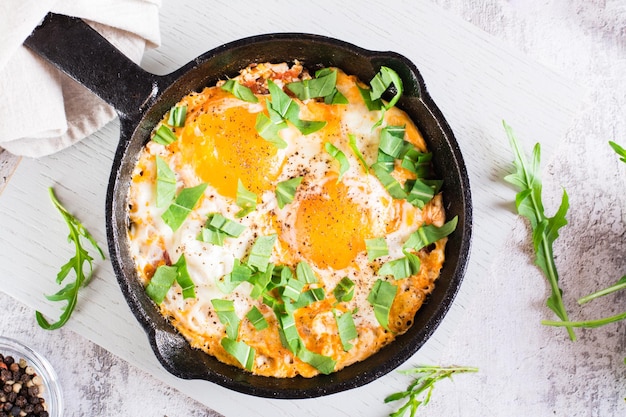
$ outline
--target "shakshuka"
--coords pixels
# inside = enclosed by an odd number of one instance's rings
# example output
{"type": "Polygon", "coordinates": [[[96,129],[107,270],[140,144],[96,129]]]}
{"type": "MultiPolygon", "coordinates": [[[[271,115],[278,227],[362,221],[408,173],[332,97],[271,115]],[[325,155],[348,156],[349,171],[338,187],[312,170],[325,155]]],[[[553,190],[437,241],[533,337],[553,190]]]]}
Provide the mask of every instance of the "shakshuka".
{"type": "Polygon", "coordinates": [[[225,362],[258,375],[278,377],[310,376],[334,372],[372,355],[410,327],[417,311],[433,290],[444,260],[446,237],[455,230],[456,218],[446,222],[440,184],[432,170],[430,153],[421,134],[407,114],[395,106],[402,93],[402,81],[393,70],[384,66],[368,84],[336,68],[324,68],[311,73],[298,62],[251,64],[235,77],[186,96],[163,117],[137,160],[129,193],[129,240],[139,278],[162,313],[191,345],[225,362]]]}

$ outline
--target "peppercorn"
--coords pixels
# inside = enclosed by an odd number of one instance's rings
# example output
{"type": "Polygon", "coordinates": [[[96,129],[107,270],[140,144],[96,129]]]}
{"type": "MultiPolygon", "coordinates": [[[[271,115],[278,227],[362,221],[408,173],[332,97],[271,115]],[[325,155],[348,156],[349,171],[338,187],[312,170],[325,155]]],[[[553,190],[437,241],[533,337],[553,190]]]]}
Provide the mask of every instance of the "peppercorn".
{"type": "Polygon", "coordinates": [[[40,395],[43,391],[43,380],[35,371],[33,367],[28,365],[27,361],[21,357],[17,362],[12,356],[0,354],[0,417],[20,416],[21,417],[48,417],[49,415],[45,406],[45,399],[40,395]]]}

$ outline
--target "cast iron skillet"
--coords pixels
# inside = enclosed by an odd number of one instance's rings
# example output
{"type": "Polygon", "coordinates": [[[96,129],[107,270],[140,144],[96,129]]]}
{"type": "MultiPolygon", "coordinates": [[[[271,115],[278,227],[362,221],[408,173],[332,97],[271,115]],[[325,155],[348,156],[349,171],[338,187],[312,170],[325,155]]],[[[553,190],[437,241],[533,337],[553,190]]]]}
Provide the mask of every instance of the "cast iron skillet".
{"type": "Polygon", "coordinates": [[[458,145],[445,119],[427,93],[424,83],[416,67],[406,57],[390,52],[372,52],[338,40],[316,35],[293,33],[271,34],[251,37],[220,46],[202,55],[173,73],[159,76],[146,72],[129,60],[81,20],[50,14],[25,42],[27,46],[102,98],[117,109],[121,124],[120,141],[113,161],[106,202],[106,224],[110,257],[122,291],[132,311],[145,330],[155,354],[166,370],[180,378],[191,379],[204,379],[243,393],[270,398],[307,398],[325,395],[362,386],[391,371],[412,356],[432,334],[447,312],[457,292],[466,268],[470,248],[472,211],[468,177],[458,145]],[[397,105],[408,113],[421,131],[434,155],[433,163],[438,176],[444,180],[444,202],[448,217],[459,216],[458,228],[450,237],[446,249],[446,260],[435,290],[425,305],[418,311],[411,329],[391,344],[366,360],[332,374],[306,378],[283,379],[254,376],[220,362],[189,345],[160,314],[137,278],[127,242],[127,196],[132,170],[142,146],[149,140],[150,132],[166,111],[188,93],[237,74],[239,70],[254,62],[292,62],[297,59],[312,71],[321,67],[336,66],[368,83],[383,64],[393,69],[402,77],[406,92],[397,105]]]}

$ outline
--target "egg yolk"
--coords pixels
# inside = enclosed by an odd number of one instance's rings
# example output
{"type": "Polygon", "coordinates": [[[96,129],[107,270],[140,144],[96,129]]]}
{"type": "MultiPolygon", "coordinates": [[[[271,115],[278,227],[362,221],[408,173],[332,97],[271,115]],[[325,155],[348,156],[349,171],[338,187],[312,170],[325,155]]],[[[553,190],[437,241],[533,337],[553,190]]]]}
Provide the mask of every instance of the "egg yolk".
{"type": "Polygon", "coordinates": [[[216,109],[209,113],[200,115],[196,120],[185,127],[180,145],[184,160],[191,161],[196,174],[204,181],[212,185],[221,195],[236,199],[239,178],[246,188],[258,195],[269,188],[278,175],[281,163],[275,146],[258,135],[255,126],[257,114],[249,111],[246,107],[237,106],[221,110],[216,109]]]}
{"type": "Polygon", "coordinates": [[[342,182],[337,182],[335,178],[331,178],[324,183],[319,193],[311,195],[300,202],[297,211],[295,224],[297,250],[304,258],[320,268],[327,268],[342,269],[348,267],[359,252],[365,250],[365,239],[372,237],[368,211],[352,200],[348,195],[348,189],[342,182]]]}

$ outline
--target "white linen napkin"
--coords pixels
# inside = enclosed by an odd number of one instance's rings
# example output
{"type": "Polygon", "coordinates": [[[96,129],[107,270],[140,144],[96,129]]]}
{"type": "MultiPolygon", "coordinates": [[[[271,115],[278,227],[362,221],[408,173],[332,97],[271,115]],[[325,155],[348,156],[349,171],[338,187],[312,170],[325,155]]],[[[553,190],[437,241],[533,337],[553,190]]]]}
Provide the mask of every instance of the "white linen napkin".
{"type": "Polygon", "coordinates": [[[22,43],[49,12],[82,18],[133,61],[139,63],[146,47],[156,47],[160,43],[159,20],[160,0],[1,0],[0,5],[0,96],[0,146],[16,155],[35,157],[45,156],[66,148],[99,129],[116,117],[115,111],[92,93],[24,47],[22,43]]]}

